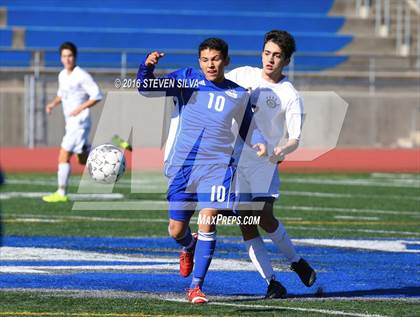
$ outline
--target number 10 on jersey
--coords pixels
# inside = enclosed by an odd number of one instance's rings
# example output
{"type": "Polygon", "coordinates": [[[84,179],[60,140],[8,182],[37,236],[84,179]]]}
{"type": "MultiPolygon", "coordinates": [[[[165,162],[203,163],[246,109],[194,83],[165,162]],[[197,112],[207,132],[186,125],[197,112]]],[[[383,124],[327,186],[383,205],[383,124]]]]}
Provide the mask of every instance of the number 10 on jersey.
{"type": "Polygon", "coordinates": [[[226,189],[223,185],[217,186],[218,185],[213,185],[211,188],[211,196],[210,200],[213,202],[215,201],[220,202],[224,202],[225,200],[226,193],[226,189]]]}
{"type": "Polygon", "coordinates": [[[208,105],[208,109],[210,109],[214,108],[216,111],[221,112],[223,111],[225,103],[225,97],[220,95],[216,96],[216,99],[214,93],[209,93],[210,98],[209,101],[208,105]]]}

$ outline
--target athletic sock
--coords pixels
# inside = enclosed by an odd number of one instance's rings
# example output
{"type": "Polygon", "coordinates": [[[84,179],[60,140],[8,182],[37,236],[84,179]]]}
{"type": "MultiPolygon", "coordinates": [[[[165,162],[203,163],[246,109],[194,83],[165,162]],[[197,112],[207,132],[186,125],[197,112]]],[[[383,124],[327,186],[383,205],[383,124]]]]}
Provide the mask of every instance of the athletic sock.
{"type": "Polygon", "coordinates": [[[276,230],[272,233],[268,233],[268,235],[273,242],[278,248],[286,257],[290,263],[299,261],[300,257],[301,256],[298,256],[294,247],[283,225],[279,222],[278,221],[278,226],[276,230]]]}
{"type": "Polygon", "coordinates": [[[67,191],[68,182],[71,170],[71,165],[68,163],[59,163],[58,166],[58,174],[57,172],[58,180],[58,191],[61,195],[65,195],[67,191]]]}
{"type": "Polygon", "coordinates": [[[250,258],[255,267],[262,277],[262,278],[266,280],[267,284],[269,284],[271,279],[275,278],[275,276],[268,253],[262,238],[261,235],[257,237],[246,241],[244,241],[250,258]]]}
{"type": "Polygon", "coordinates": [[[196,246],[194,258],[194,264],[193,278],[189,288],[194,288],[197,286],[201,287],[211,262],[214,252],[216,244],[216,231],[207,233],[199,231],[198,234],[198,240],[196,246]]]}
{"type": "Polygon", "coordinates": [[[188,250],[189,249],[194,245],[194,241],[191,233],[191,229],[188,227],[183,237],[179,239],[175,239],[176,243],[183,247],[184,250],[188,250]]]}

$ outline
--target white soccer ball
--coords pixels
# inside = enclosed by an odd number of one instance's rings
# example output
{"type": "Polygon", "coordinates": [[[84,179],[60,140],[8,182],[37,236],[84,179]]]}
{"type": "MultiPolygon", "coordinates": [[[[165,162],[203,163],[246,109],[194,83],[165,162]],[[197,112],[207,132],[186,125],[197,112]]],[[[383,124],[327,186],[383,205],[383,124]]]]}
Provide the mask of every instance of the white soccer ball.
{"type": "Polygon", "coordinates": [[[100,183],[107,184],[111,184],[116,182],[124,173],[126,164],[124,155],[122,151],[117,147],[111,144],[104,144],[96,147],[91,151],[87,160],[87,165],[89,173],[93,180],[100,183]]]}

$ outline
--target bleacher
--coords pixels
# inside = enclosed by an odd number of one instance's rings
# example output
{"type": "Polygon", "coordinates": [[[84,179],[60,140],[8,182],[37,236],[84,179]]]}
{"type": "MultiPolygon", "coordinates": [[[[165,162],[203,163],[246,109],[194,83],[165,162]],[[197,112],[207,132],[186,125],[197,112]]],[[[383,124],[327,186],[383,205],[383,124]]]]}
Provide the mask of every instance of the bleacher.
{"type": "Polygon", "coordinates": [[[260,65],[258,54],[261,49],[263,33],[271,29],[286,29],[295,36],[299,53],[294,60],[293,68],[299,71],[316,71],[334,68],[348,59],[344,55],[334,55],[352,41],[352,36],[337,33],[345,22],[345,17],[327,16],[335,0],[308,0],[226,1],[218,0],[203,2],[191,0],[181,1],[152,1],[148,2],[124,0],[119,1],[101,0],[80,1],[48,0],[1,0],[0,5],[5,13],[5,25],[0,27],[0,47],[5,50],[0,50],[0,66],[27,67],[33,64],[33,49],[42,50],[43,65],[47,67],[60,66],[57,48],[64,41],[73,41],[80,49],[78,63],[84,67],[105,68],[121,68],[121,52],[126,52],[128,68],[135,68],[146,52],[152,50],[160,50],[169,52],[160,65],[166,68],[176,68],[197,64],[197,46],[204,39],[212,36],[221,37],[229,43],[231,54],[231,67],[242,65],[260,65]],[[14,32],[18,29],[24,32],[24,46],[14,49],[14,32]]]}

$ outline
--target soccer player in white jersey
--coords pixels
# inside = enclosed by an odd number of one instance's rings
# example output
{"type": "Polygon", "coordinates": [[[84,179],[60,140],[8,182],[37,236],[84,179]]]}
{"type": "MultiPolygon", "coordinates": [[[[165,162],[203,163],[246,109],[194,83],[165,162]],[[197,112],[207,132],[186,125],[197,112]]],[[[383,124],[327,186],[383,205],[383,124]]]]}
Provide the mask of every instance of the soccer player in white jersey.
{"type": "MultiPolygon", "coordinates": [[[[289,64],[291,56],[295,51],[295,41],[289,33],[284,31],[274,30],[265,34],[262,56],[263,69],[259,68],[246,66],[237,68],[226,74],[227,78],[252,91],[251,99],[255,108],[255,119],[257,124],[268,144],[267,152],[273,154],[265,160],[255,158],[249,155],[250,149],[244,148],[238,168],[239,197],[240,201],[239,208],[241,213],[261,215],[260,226],[268,235],[273,242],[288,260],[292,270],[298,274],[302,282],[308,287],[312,286],[316,278],[316,273],[305,260],[298,255],[282,223],[277,220],[273,213],[273,203],[279,196],[280,181],[277,166],[290,153],[297,149],[301,133],[303,110],[302,100],[292,84],[283,73],[283,68],[289,64]],[[287,141],[284,145],[280,145],[286,127],[288,136],[287,141]]],[[[284,298],[287,294],[286,289],[276,279],[266,248],[256,225],[242,225],[241,229],[248,253],[253,263],[268,285],[266,298],[284,298]]]]}
{"type": "Polygon", "coordinates": [[[51,194],[43,197],[44,202],[68,202],[67,191],[68,182],[71,170],[70,159],[73,153],[77,154],[79,164],[85,164],[89,153],[90,147],[88,139],[91,126],[90,108],[97,104],[102,98],[102,94],[98,86],[89,74],[84,70],[76,65],[77,49],[73,43],[66,42],[61,45],[59,50],[61,59],[64,69],[59,73],[58,80],[59,85],[57,95],[52,102],[46,106],[46,111],[49,115],[53,109],[61,103],[63,107],[63,111],[65,120],[65,134],[62,141],[58,159],[58,190],[51,194]]]}

